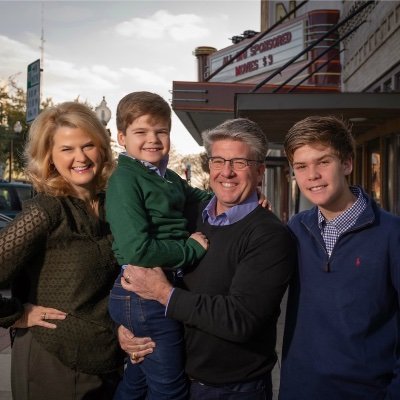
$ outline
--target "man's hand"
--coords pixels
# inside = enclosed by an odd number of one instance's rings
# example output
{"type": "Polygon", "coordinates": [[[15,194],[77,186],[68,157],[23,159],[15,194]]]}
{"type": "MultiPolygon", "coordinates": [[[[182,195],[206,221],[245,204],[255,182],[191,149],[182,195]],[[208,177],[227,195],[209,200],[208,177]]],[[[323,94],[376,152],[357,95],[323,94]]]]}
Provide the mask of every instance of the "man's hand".
{"type": "Polygon", "coordinates": [[[148,337],[142,338],[135,337],[133,333],[123,326],[119,325],[117,333],[119,342],[122,349],[128,354],[130,358],[132,363],[139,363],[143,361],[145,356],[153,352],[153,348],[155,347],[155,343],[148,337]]]}
{"type": "Polygon", "coordinates": [[[161,268],[151,268],[137,267],[129,264],[124,270],[121,280],[122,287],[127,290],[135,293],[144,299],[155,300],[164,305],[167,305],[172,288],[173,288],[166,278],[161,268]]]}

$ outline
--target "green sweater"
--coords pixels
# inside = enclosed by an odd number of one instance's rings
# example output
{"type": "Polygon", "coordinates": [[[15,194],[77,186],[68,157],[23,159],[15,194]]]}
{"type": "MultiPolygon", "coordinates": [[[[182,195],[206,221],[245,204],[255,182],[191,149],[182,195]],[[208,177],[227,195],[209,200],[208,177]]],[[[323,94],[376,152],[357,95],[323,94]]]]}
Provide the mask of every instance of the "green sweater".
{"type": "Polygon", "coordinates": [[[210,194],[204,191],[190,186],[172,170],[167,169],[164,179],[144,166],[141,162],[120,154],[117,167],[110,179],[106,195],[106,215],[111,227],[114,240],[113,248],[119,264],[132,264],[145,267],[161,266],[165,268],[175,268],[192,265],[202,258],[206,250],[194,239],[190,239],[184,212],[186,208],[210,198],[210,194]]]}
{"type": "Polygon", "coordinates": [[[48,351],[57,357],[63,364],[79,371],[91,374],[107,373],[117,369],[123,365],[123,358],[115,333],[115,326],[108,313],[108,296],[119,270],[111,250],[111,233],[104,217],[104,194],[99,206],[100,219],[89,213],[83,201],[72,197],[54,197],[40,194],[25,203],[24,209],[13,221],[0,231],[0,285],[12,285],[12,300],[0,299],[0,326],[7,327],[11,325],[21,316],[23,303],[27,302],[42,306],[55,308],[68,313],[66,320],[55,321],[57,329],[49,329],[38,326],[29,328],[37,341],[48,351]]]}

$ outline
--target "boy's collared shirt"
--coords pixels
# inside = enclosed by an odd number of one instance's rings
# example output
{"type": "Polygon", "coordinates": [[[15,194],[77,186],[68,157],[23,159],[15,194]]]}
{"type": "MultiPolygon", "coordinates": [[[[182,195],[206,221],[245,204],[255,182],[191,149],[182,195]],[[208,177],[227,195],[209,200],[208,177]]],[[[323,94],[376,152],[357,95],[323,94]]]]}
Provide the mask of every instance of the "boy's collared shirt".
{"type": "Polygon", "coordinates": [[[328,222],[318,208],[318,224],[325,243],[325,246],[329,256],[331,256],[332,251],[339,236],[348,230],[355,224],[357,219],[366,208],[367,202],[361,191],[358,187],[350,187],[351,192],[357,197],[357,199],[352,206],[340,215],[329,221],[328,222]]]}
{"type": "Polygon", "coordinates": [[[217,200],[215,196],[213,197],[203,211],[202,216],[203,222],[207,220],[210,225],[219,226],[224,226],[232,224],[242,219],[255,209],[258,205],[258,197],[256,191],[251,195],[243,202],[230,208],[226,211],[217,216],[215,214],[217,200]]]}
{"type": "Polygon", "coordinates": [[[154,172],[161,177],[164,178],[166,173],[169,157],[168,155],[163,158],[160,162],[160,166],[158,167],[147,161],[143,160],[136,159],[135,157],[131,156],[126,152],[122,152],[121,155],[128,157],[129,157],[142,163],[145,167],[154,172]]]}

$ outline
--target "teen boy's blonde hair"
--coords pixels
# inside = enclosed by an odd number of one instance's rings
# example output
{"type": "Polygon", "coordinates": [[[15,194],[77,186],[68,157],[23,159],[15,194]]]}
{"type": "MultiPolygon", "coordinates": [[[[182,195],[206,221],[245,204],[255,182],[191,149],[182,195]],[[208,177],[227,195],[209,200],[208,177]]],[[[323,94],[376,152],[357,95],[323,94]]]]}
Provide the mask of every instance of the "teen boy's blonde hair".
{"type": "Polygon", "coordinates": [[[166,121],[170,130],[171,128],[171,109],[169,105],[160,95],[145,91],[139,91],[130,93],[121,99],[117,107],[116,118],[117,130],[125,135],[127,127],[136,119],[144,115],[149,115],[155,123],[161,121],[166,121]]]}
{"type": "Polygon", "coordinates": [[[72,187],[58,172],[52,163],[51,157],[53,146],[53,139],[57,129],[61,127],[80,128],[90,136],[100,153],[101,159],[101,170],[96,178],[95,184],[98,191],[103,191],[114,167],[114,162],[110,145],[110,136],[94,112],[85,105],[75,102],[66,102],[42,111],[32,124],[29,133],[28,141],[25,148],[26,172],[30,179],[36,191],[45,193],[50,195],[65,196],[76,194],[72,187]]]}
{"type": "Polygon", "coordinates": [[[341,161],[343,161],[354,158],[355,146],[355,142],[349,125],[345,121],[334,116],[310,116],[294,124],[289,130],[285,138],[284,145],[286,156],[292,165],[294,152],[299,148],[306,145],[314,146],[319,144],[328,146],[332,148],[341,161]]]}

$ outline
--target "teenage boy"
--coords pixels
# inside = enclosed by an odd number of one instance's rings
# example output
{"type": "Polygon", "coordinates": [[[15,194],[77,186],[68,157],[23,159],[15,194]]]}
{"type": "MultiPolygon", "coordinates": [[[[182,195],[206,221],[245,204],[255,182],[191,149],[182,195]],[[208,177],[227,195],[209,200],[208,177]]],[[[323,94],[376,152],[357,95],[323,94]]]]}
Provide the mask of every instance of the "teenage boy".
{"type": "MultiPolygon", "coordinates": [[[[167,168],[168,156],[170,145],[171,110],[167,102],[157,94],[146,92],[133,92],[124,97],[118,104],[117,116],[118,141],[127,151],[119,156],[117,168],[110,179],[106,195],[106,212],[114,240],[113,249],[120,265],[132,264],[144,267],[163,266],[172,282],[180,268],[193,266],[203,257],[208,246],[207,238],[202,233],[195,233],[189,236],[183,210],[192,203],[199,203],[210,198],[208,193],[191,187],[175,173],[167,168]]],[[[115,321],[141,336],[150,336],[156,341],[157,345],[153,352],[139,365],[137,353],[131,353],[132,363],[128,363],[123,379],[117,390],[114,400],[136,399],[186,399],[188,394],[188,385],[184,372],[184,362],[182,328],[180,323],[165,317],[165,307],[156,302],[143,299],[131,292],[125,291],[121,286],[119,277],[116,281],[110,295],[109,306],[110,314],[115,321]]]]}
{"type": "Polygon", "coordinates": [[[399,323],[400,275],[400,219],[379,208],[372,198],[359,187],[348,185],[347,178],[352,171],[354,152],[354,140],[346,124],[338,118],[313,116],[296,123],[289,131],[285,140],[285,150],[301,193],[316,206],[311,209],[297,214],[289,222],[289,227],[297,238],[299,263],[298,272],[290,289],[285,330],[280,391],[280,400],[308,400],[312,399],[335,400],[365,400],[400,399],[399,323]]]}

